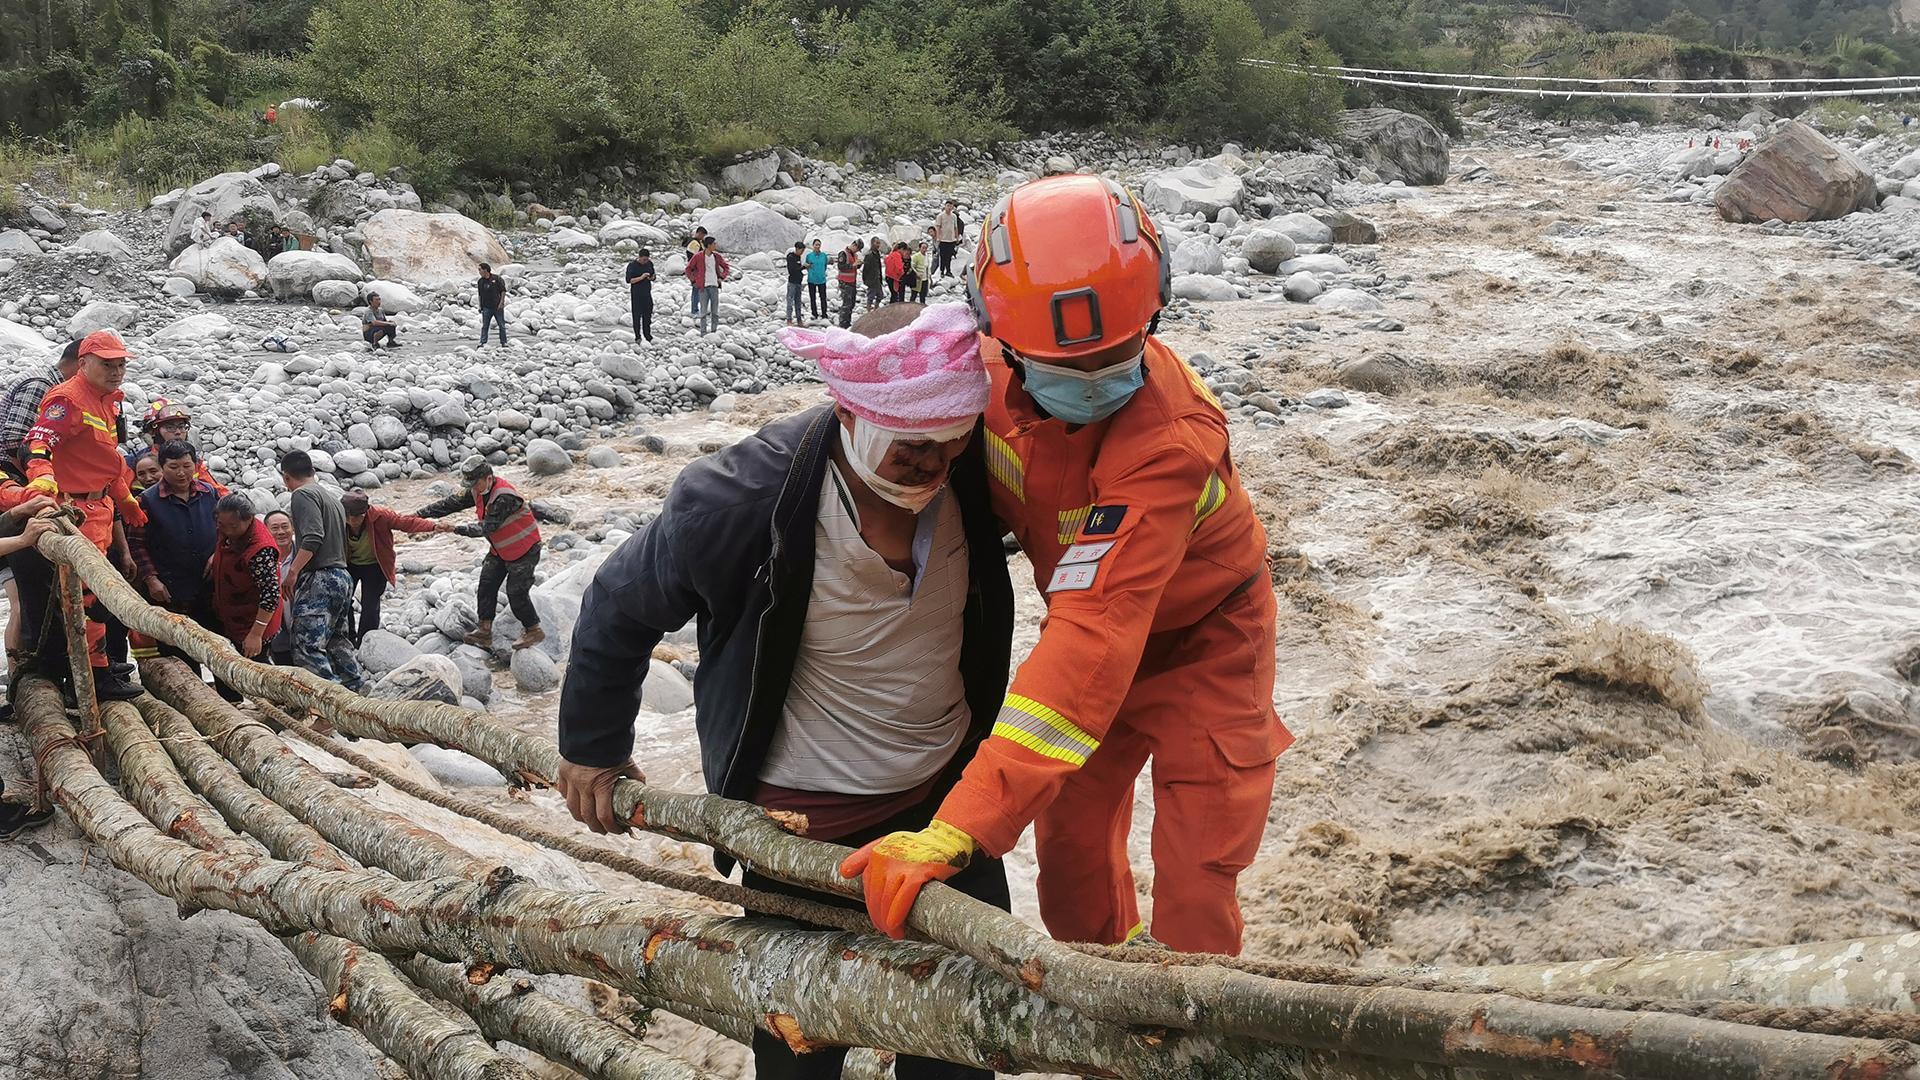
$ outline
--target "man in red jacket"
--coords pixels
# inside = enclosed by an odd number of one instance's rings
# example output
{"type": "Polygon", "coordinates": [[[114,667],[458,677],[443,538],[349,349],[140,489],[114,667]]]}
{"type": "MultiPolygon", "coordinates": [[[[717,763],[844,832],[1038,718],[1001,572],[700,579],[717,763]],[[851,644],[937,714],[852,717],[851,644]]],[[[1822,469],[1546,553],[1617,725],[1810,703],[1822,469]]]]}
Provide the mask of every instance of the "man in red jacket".
{"type": "Polygon", "coordinates": [[[699,299],[700,309],[697,314],[696,333],[716,332],[718,328],[718,294],[722,283],[731,276],[731,266],[719,251],[714,237],[708,235],[702,242],[702,249],[689,257],[686,274],[699,299]]]}
{"type": "Polygon", "coordinates": [[[372,505],[366,493],[355,491],[342,496],[346,525],[347,570],[358,588],[360,609],[354,641],[357,645],[369,631],[379,627],[381,600],[388,586],[396,582],[395,530],[415,535],[445,531],[440,523],[424,518],[400,514],[387,508],[372,505]]]}

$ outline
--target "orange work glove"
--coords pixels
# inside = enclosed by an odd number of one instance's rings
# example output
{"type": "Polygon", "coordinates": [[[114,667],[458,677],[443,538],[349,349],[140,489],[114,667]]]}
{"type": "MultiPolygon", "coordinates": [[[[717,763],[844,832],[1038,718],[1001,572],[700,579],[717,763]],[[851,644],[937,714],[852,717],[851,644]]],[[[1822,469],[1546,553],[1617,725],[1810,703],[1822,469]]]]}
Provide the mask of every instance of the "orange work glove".
{"type": "Polygon", "coordinates": [[[922,888],[930,881],[945,881],[967,865],[977,845],[967,833],[937,819],[920,832],[896,832],[868,844],[843,860],[837,871],[846,879],[864,875],[864,892],[869,917],[877,928],[896,940],[904,937],[906,920],[922,888]]]}

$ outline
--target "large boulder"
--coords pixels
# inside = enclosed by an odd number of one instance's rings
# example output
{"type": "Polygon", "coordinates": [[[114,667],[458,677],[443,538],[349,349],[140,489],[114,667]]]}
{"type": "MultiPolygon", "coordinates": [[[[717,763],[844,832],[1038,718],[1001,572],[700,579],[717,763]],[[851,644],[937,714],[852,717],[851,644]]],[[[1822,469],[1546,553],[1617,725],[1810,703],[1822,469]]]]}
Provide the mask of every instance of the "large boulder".
{"type": "Polygon", "coordinates": [[[793,244],[805,238],[806,228],[763,203],[749,201],[711,209],[698,220],[716,240],[721,251],[730,256],[761,252],[780,253],[792,248],[793,244]]]}
{"type": "Polygon", "coordinates": [[[211,312],[202,312],[182,318],[154,333],[151,339],[153,343],[166,345],[199,343],[231,337],[234,331],[232,323],[224,316],[211,312]]]}
{"type": "Polygon", "coordinates": [[[358,652],[360,661],[366,673],[377,678],[397,669],[421,654],[421,650],[392,632],[377,628],[369,631],[361,641],[358,652]]]}
{"type": "Polygon", "coordinates": [[[1296,245],[1322,245],[1332,243],[1334,238],[1333,229],[1312,215],[1305,213],[1290,213],[1267,222],[1264,228],[1280,232],[1294,241],[1296,245]]]}
{"type": "Polygon", "coordinates": [[[1670,177],[1674,179],[1692,179],[1714,175],[1717,152],[1710,146],[1697,146],[1683,149],[1670,156],[1665,163],[1670,177]]]}
{"type": "Polygon", "coordinates": [[[435,701],[453,705],[459,705],[463,678],[457,665],[448,657],[430,654],[422,654],[409,659],[379,679],[368,696],[376,699],[393,700],[435,701]]]}
{"type": "Polygon", "coordinates": [[[132,326],[138,316],[138,310],[132,306],[105,300],[95,300],[82,307],[68,320],[67,331],[70,338],[83,338],[94,331],[106,329],[120,331],[132,326]]]}
{"type": "Polygon", "coordinates": [[[1245,199],[1245,187],[1239,176],[1216,161],[1204,160],[1179,168],[1160,172],[1148,179],[1142,189],[1142,199],[1150,210],[1174,216],[1198,214],[1212,221],[1225,208],[1241,209],[1245,199]]]}
{"type": "Polygon", "coordinates": [[[191,280],[201,292],[218,295],[234,295],[260,287],[266,279],[266,264],[259,254],[233,238],[223,236],[204,246],[190,244],[170,263],[170,269],[180,276],[191,280]]]}
{"type": "Polygon", "coordinates": [[[1182,241],[1174,250],[1172,258],[1174,274],[1195,273],[1213,275],[1225,273],[1224,257],[1216,240],[1210,235],[1196,235],[1182,241]]]}
{"type": "Polygon", "coordinates": [[[1714,195],[1715,204],[1725,221],[1743,222],[1831,220],[1877,204],[1873,177],[1853,155],[1799,121],[1786,121],[1735,169],[1714,195]]]}
{"type": "Polygon", "coordinates": [[[1312,210],[1312,216],[1330,229],[1335,243],[1352,245],[1359,244],[1374,244],[1379,242],[1378,229],[1374,224],[1343,210],[1333,209],[1312,210]]]}
{"type": "Polygon", "coordinates": [[[649,223],[626,219],[611,221],[599,230],[598,239],[604,245],[610,245],[623,240],[632,240],[643,246],[667,246],[672,242],[666,232],[649,223]]]}
{"type": "Polygon", "coordinates": [[[778,153],[770,152],[762,156],[747,159],[725,167],[720,173],[720,185],[727,190],[742,194],[752,194],[773,187],[780,168],[780,158],[778,153]]]}
{"type": "Polygon", "coordinates": [[[824,208],[829,205],[826,199],[809,187],[797,186],[792,188],[767,190],[753,196],[753,200],[773,208],[790,217],[804,218],[814,221],[825,221],[824,208]]]}
{"type": "Polygon", "coordinates": [[[361,226],[364,249],[377,277],[431,286],[460,282],[476,277],[479,263],[503,266],[510,260],[507,252],[489,230],[478,222],[457,213],[430,213],[390,208],[374,214],[361,226]]]}
{"type": "Polygon", "coordinates": [[[355,282],[343,280],[328,280],[316,283],[309,292],[315,304],[329,308],[350,308],[360,303],[361,287],[355,282]]]}
{"type": "Polygon", "coordinates": [[[1915,151],[1904,156],[1888,168],[1886,175],[1893,178],[1904,180],[1920,177],[1920,151],[1915,151]]]}
{"type": "Polygon", "coordinates": [[[1260,227],[1251,232],[1243,243],[1242,254],[1254,270],[1267,274],[1276,273],[1280,265],[1295,257],[1296,245],[1292,237],[1282,230],[1270,227],[1260,227]]]}
{"type": "Polygon", "coordinates": [[[113,233],[106,229],[97,229],[80,234],[69,246],[69,250],[86,251],[104,255],[114,260],[131,258],[133,253],[130,247],[113,233]]]}
{"type": "Polygon", "coordinates": [[[1172,290],[1176,297],[1198,301],[1215,302],[1236,300],[1240,298],[1237,290],[1232,283],[1221,277],[1204,274],[1184,274],[1173,279],[1172,290]]]}
{"type": "Polygon", "coordinates": [[[0,317],[0,356],[10,353],[35,355],[36,359],[39,354],[54,347],[44,336],[31,327],[0,317]]]}
{"type": "Polygon", "coordinates": [[[382,300],[382,311],[389,313],[402,313],[423,311],[428,307],[427,301],[411,288],[399,281],[376,280],[365,284],[362,290],[364,296],[379,295],[382,300]]]}
{"type": "Polygon", "coordinates": [[[38,242],[26,232],[19,229],[0,229],[0,256],[40,256],[43,252],[38,242]]]}
{"type": "Polygon", "coordinates": [[[1444,183],[1448,174],[1448,147],[1446,137],[1425,118],[1383,107],[1344,111],[1340,118],[1337,140],[1346,150],[1369,166],[1386,181],[1400,181],[1409,185],[1431,185],[1444,183]]]}
{"type": "Polygon", "coordinates": [[[277,253],[266,265],[268,283],[276,296],[282,299],[311,295],[315,285],[327,281],[358,282],[362,276],[361,268],[352,259],[336,253],[321,251],[294,250],[277,253]]]}
{"type": "Polygon", "coordinates": [[[192,224],[205,212],[211,213],[214,223],[222,228],[235,219],[244,219],[249,230],[263,230],[282,220],[284,211],[262,180],[244,172],[231,172],[214,176],[189,189],[174,207],[174,213],[163,239],[162,248],[169,256],[178,253],[191,242],[192,224]]]}

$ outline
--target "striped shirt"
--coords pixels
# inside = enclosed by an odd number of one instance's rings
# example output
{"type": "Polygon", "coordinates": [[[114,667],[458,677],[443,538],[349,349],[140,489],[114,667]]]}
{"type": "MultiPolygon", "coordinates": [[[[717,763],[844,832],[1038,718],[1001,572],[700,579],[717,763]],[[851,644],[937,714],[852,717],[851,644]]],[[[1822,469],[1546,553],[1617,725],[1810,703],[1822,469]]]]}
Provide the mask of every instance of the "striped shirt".
{"type": "Polygon", "coordinates": [[[13,453],[23,446],[27,436],[38,420],[41,402],[47,391],[64,380],[60,375],[57,367],[51,367],[44,372],[23,377],[8,390],[0,407],[0,452],[13,453]]]}
{"type": "Polygon", "coordinates": [[[890,567],[859,535],[858,515],[837,465],[830,464],[816,519],[814,572],[805,625],[780,723],[758,779],[788,789],[858,795],[888,794],[914,788],[945,768],[964,738],[971,718],[959,665],[969,581],[968,547],[957,503],[944,492],[918,516],[913,548],[916,572],[912,577],[890,567]]]}

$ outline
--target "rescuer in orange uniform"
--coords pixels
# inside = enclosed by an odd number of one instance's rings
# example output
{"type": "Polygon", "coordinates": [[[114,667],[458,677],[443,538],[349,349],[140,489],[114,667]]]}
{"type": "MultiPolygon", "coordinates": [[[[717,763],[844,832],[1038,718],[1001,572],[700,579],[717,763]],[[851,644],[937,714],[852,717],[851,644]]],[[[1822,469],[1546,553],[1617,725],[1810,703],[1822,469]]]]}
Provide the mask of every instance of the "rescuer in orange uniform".
{"type": "Polygon", "coordinates": [[[1157,230],[1123,187],[1095,176],[1073,175],[1034,181],[1008,195],[986,222],[969,284],[993,386],[984,421],[994,509],[1029,557],[1049,608],[1038,643],[1017,671],[993,730],[926,830],[891,834],[845,860],[842,875],[860,875],[875,924],[897,937],[922,885],[952,875],[978,848],[996,857],[1011,849],[1030,821],[1036,825],[1041,913],[1049,931],[1064,940],[1116,943],[1142,935],[1127,850],[1136,775],[1153,758],[1154,939],[1179,950],[1237,954],[1244,929],[1235,895],[1236,876],[1251,862],[1267,820],[1277,757],[1292,741],[1273,708],[1276,609],[1265,558],[1266,537],[1232,466],[1225,416],[1198,376],[1151,333],[1170,295],[1170,267],[1157,230]]]}
{"type": "MultiPolygon", "coordinates": [[[[75,376],[51,388],[42,399],[38,420],[27,437],[29,490],[55,496],[82,514],[80,532],[105,554],[113,540],[115,507],[130,526],[143,526],[147,518],[129,491],[132,474],[120,452],[122,385],[130,353],[115,333],[102,330],[88,335],[79,345],[80,369],[75,376]]],[[[139,688],[111,670],[102,644],[107,630],[97,615],[96,602],[90,592],[86,598],[89,614],[85,630],[97,697],[121,701],[139,696],[139,688]]]]}

